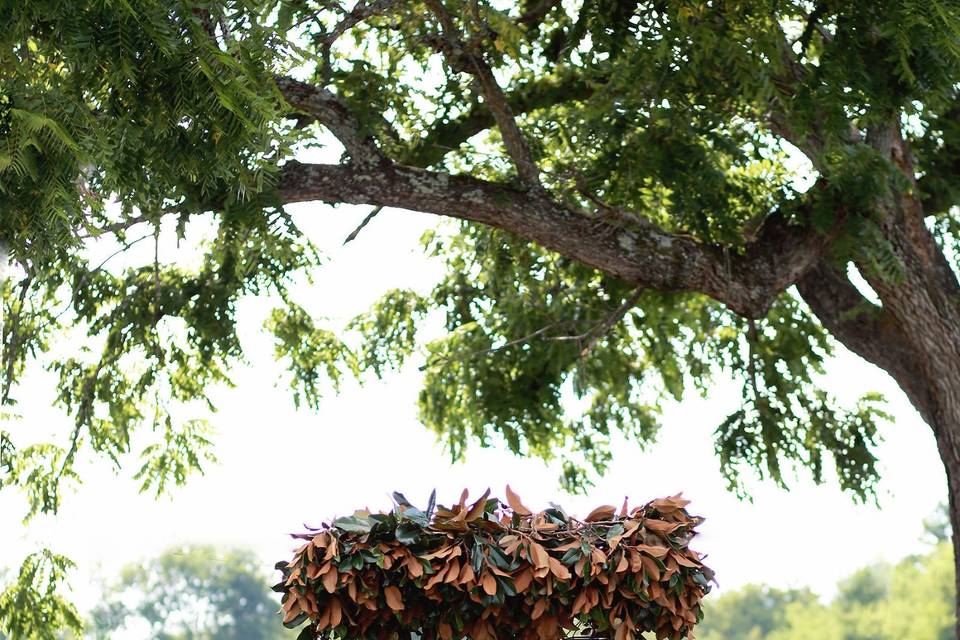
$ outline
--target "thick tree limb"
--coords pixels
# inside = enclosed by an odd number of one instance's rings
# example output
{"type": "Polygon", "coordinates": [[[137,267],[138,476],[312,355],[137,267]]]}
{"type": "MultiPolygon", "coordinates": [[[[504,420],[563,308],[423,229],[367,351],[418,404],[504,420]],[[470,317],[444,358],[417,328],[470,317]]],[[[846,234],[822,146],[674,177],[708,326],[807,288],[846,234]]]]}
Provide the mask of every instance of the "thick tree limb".
{"type": "MultiPolygon", "coordinates": [[[[906,334],[890,312],[864,298],[843,272],[823,261],[814,266],[797,281],[797,288],[804,300],[827,330],[845,346],[856,354],[890,374],[902,387],[914,406],[923,413],[929,412],[933,404],[922,367],[916,360],[917,354],[906,334]]],[[[931,416],[925,414],[925,421],[931,416]]]]}
{"type": "Polygon", "coordinates": [[[361,135],[359,124],[340,99],[328,89],[311,84],[298,81],[288,77],[277,77],[275,80],[280,91],[290,105],[322,123],[344,146],[348,155],[356,162],[377,161],[382,155],[371,137],[361,135]]]}
{"type": "Polygon", "coordinates": [[[321,201],[402,208],[437,214],[489,225],[502,229],[638,286],[664,290],[701,292],[727,304],[733,311],[748,317],[763,317],[773,300],[818,261],[830,238],[814,231],[789,224],[778,216],[771,220],[742,254],[734,254],[670,233],[642,219],[629,228],[594,218],[551,199],[545,192],[528,190],[460,175],[452,175],[399,165],[382,158],[379,163],[363,166],[289,163],[284,167],[278,189],[285,202],[321,201]]]}

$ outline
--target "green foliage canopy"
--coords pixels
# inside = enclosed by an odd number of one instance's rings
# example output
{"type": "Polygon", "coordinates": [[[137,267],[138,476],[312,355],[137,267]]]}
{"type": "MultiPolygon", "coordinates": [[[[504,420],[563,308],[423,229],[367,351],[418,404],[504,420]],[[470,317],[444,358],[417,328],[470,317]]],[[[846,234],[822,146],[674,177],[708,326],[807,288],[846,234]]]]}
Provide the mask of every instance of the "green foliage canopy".
{"type": "Polygon", "coordinates": [[[273,296],[279,303],[268,324],[297,402],[312,407],[345,375],[380,376],[411,360],[424,363],[421,417],[456,458],[472,443],[503,443],[515,453],[564,458],[564,487],[581,488],[609,459],[613,433],[644,444],[654,440],[663,401],[706,389],[716,374],[733,371],[742,381],[742,407],[717,423],[716,448],[730,486],[741,493],[744,468],[783,484],[792,465],[807,466],[818,483],[832,467],[842,487],[862,499],[876,490],[877,396],[843,407],[816,382],[834,345],[811,311],[781,286],[764,305],[723,297],[724,290],[664,277],[643,288],[588,260],[573,234],[541,232],[539,245],[506,224],[480,225],[473,204],[545,203],[622,237],[622,251],[654,225],[668,234],[647,253],[682,274],[681,246],[716,258],[714,265],[731,283],[774,217],[790,227],[805,227],[832,239],[831,256],[838,265],[854,260],[866,278],[893,283],[903,278],[904,262],[875,217],[859,213],[895,193],[916,197],[941,248],[957,247],[954,203],[960,193],[951,155],[960,135],[952,105],[960,72],[960,10],[952,2],[856,0],[843,4],[772,0],[640,2],[365,2],[351,9],[314,0],[128,0],[0,0],[0,134],[0,244],[9,263],[0,287],[3,311],[0,449],[0,486],[24,489],[32,514],[56,512],[80,451],[102,456],[118,467],[137,455],[144,490],[164,491],[213,458],[206,420],[211,387],[225,384],[245,356],[237,330],[237,302],[248,296],[273,296]],[[338,336],[294,298],[290,283],[319,267],[318,253],[282,205],[308,200],[407,204],[463,220],[426,236],[425,249],[447,266],[447,274],[431,291],[393,290],[338,336]],[[14,413],[25,370],[36,361],[59,377],[57,403],[74,418],[74,429],[63,442],[32,442],[14,413]],[[860,135],[898,122],[915,158],[917,184],[860,135]],[[173,236],[199,250],[194,264],[160,255],[161,240],[173,236]],[[337,154],[341,142],[348,165],[308,165],[295,161],[314,147],[337,154]],[[401,177],[409,182],[380,199],[354,191],[401,177]],[[439,315],[445,332],[428,342],[421,327],[439,315]],[[154,442],[134,451],[131,434],[145,425],[154,442]],[[798,147],[813,166],[796,161],[798,147]]]}
{"type": "Polygon", "coordinates": [[[879,564],[862,568],[839,584],[837,596],[828,604],[819,601],[807,590],[779,590],[754,584],[726,594],[706,603],[705,621],[698,631],[698,638],[705,640],[949,640],[955,637],[953,616],[954,582],[952,551],[949,543],[941,543],[926,554],[908,557],[894,566],[879,564]]]}
{"type": "Polygon", "coordinates": [[[206,546],[191,546],[171,549],[143,563],[132,564],[124,568],[116,583],[110,584],[100,605],[93,612],[90,630],[95,638],[111,638],[124,629],[149,628],[149,637],[161,640],[277,640],[293,636],[276,623],[277,600],[270,595],[269,582],[256,555],[247,551],[206,546]]]}

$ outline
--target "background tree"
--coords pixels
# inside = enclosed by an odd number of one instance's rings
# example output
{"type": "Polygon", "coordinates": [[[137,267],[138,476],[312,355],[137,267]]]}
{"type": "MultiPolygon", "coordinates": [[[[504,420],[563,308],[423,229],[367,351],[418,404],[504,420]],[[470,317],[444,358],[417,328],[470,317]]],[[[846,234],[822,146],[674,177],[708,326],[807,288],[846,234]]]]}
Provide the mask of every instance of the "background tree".
{"type": "Polygon", "coordinates": [[[225,550],[209,546],[172,548],[146,562],[125,567],[116,583],[109,586],[103,601],[92,613],[91,634],[97,638],[112,638],[121,630],[141,633],[145,637],[167,640],[277,640],[295,636],[278,624],[275,615],[279,606],[270,589],[271,578],[263,570],[261,561],[255,554],[241,550],[225,550]]]}
{"type": "Polygon", "coordinates": [[[788,607],[795,603],[805,606],[817,603],[815,595],[807,589],[781,590],[760,585],[747,585],[741,589],[723,595],[708,604],[709,617],[702,626],[697,636],[703,640],[732,640],[736,638],[744,640],[765,640],[773,632],[786,626],[788,607]]]}
{"type": "Polygon", "coordinates": [[[884,564],[864,567],[839,584],[837,594],[827,605],[805,590],[782,591],[761,585],[751,585],[708,602],[704,620],[696,635],[703,640],[738,640],[744,638],[752,640],[944,640],[954,637],[953,608],[953,569],[950,543],[944,541],[925,554],[909,557],[892,567],[884,564]]]}
{"type": "Polygon", "coordinates": [[[732,489],[742,492],[738,474],[746,467],[783,485],[784,466],[806,465],[817,483],[831,464],[842,487],[862,499],[876,486],[877,397],[843,408],[815,379],[837,341],[892,375],[934,433],[947,472],[952,530],[960,530],[960,287],[956,278],[960,51],[960,7],[948,0],[586,2],[364,1],[348,8],[320,0],[0,1],[2,83],[0,173],[0,239],[11,265],[2,286],[4,347],[0,401],[11,416],[24,368],[37,358],[59,376],[58,403],[76,419],[65,442],[33,442],[10,417],[0,433],[0,484],[24,488],[33,512],[55,512],[80,451],[97,452],[119,467],[131,453],[143,456],[138,476],[151,491],[182,482],[211,455],[206,428],[194,409],[244,355],[236,331],[236,302],[244,296],[271,294],[279,303],[267,326],[290,369],[293,398],[312,407],[343,375],[383,374],[414,356],[425,359],[420,417],[458,457],[468,442],[504,442],[512,451],[565,458],[565,486],[583,486],[583,466],[603,469],[612,429],[643,443],[655,434],[660,401],[707,388],[712,375],[729,370],[743,379],[743,406],[718,424],[716,448],[732,489]],[[448,274],[430,293],[394,290],[337,336],[298,304],[289,283],[318,266],[318,256],[282,205],[310,201],[372,205],[417,210],[461,221],[425,238],[426,249],[448,265],[448,274]],[[200,250],[190,263],[159,250],[174,235],[200,250]],[[430,314],[442,316],[446,335],[425,345],[418,329],[430,314]],[[130,434],[143,424],[153,428],[154,443],[134,453],[130,434]],[[303,162],[310,146],[324,145],[330,162],[303,162]],[[108,247],[106,259],[90,260],[90,246],[108,247]],[[561,403],[565,390],[583,402],[561,403]]]}

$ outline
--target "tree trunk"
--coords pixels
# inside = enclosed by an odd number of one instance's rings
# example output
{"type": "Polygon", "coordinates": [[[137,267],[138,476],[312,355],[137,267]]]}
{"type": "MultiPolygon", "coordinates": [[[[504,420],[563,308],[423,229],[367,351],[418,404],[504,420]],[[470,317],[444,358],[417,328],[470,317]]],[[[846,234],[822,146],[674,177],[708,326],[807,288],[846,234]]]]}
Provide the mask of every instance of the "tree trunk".
{"type": "MultiPolygon", "coordinates": [[[[899,194],[882,200],[873,216],[900,265],[898,278],[883,278],[855,260],[854,264],[877,295],[881,304],[877,305],[864,298],[843,272],[825,263],[819,264],[797,282],[798,290],[825,327],[846,347],[891,375],[932,430],[948,481],[948,502],[954,552],[956,579],[956,637],[960,640],[960,285],[952,268],[925,223],[921,203],[915,195],[899,194]]],[[[888,154],[893,163],[912,181],[914,173],[908,148],[896,126],[873,134],[867,139],[875,148],[888,154]]]]}
{"type": "Polygon", "coordinates": [[[948,511],[952,534],[952,541],[955,563],[955,631],[956,637],[960,640],[960,562],[957,561],[960,557],[960,460],[954,456],[952,452],[945,452],[938,440],[938,445],[945,468],[948,482],[948,511]]]}

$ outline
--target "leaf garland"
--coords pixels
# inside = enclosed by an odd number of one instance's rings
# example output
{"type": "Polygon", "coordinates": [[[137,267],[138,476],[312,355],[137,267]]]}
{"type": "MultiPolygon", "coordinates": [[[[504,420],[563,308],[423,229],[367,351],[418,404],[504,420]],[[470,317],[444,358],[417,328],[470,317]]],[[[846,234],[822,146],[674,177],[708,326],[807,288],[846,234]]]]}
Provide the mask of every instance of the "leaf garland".
{"type": "Polygon", "coordinates": [[[569,632],[618,640],[633,640],[646,631],[655,632],[658,639],[692,637],[692,628],[702,619],[701,600],[709,590],[713,572],[702,564],[700,555],[687,546],[702,518],[689,515],[681,495],[656,500],[632,509],[601,505],[582,520],[568,516],[558,505],[534,514],[508,486],[506,503],[489,496],[490,490],[468,505],[466,489],[452,508],[436,505],[434,491],[427,512],[417,509],[402,494],[394,493],[396,506],[391,512],[374,514],[364,510],[293,536],[304,541],[290,562],[277,563],[283,579],[273,590],[283,593],[281,610],[285,626],[293,629],[308,621],[297,640],[324,638],[404,639],[415,633],[425,640],[520,638],[524,640],[557,640],[569,632]]]}

